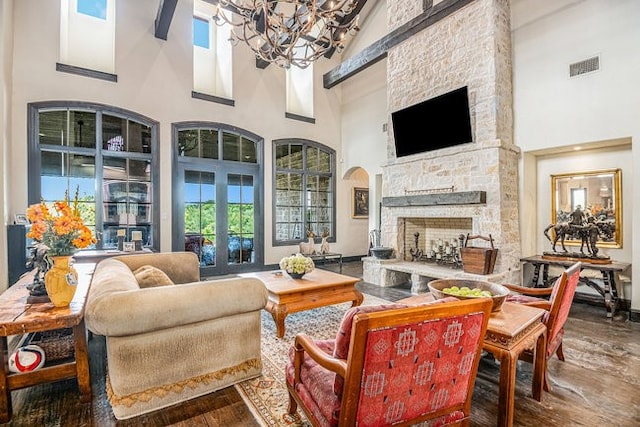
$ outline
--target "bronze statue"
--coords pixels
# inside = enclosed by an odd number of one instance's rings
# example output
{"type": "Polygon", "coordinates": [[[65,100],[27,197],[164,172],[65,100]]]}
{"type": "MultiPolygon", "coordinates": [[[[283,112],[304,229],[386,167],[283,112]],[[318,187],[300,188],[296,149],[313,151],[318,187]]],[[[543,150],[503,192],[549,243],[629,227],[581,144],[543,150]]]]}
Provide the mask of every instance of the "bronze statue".
{"type": "Polygon", "coordinates": [[[31,253],[25,266],[29,269],[35,269],[34,279],[31,284],[27,285],[30,295],[35,296],[42,296],[47,294],[44,282],[44,276],[51,267],[52,263],[48,256],[48,247],[42,243],[37,243],[30,247],[31,253]]]}
{"type": "Polygon", "coordinates": [[[607,224],[597,220],[586,212],[582,210],[579,204],[574,211],[569,215],[572,221],[548,225],[543,232],[552,245],[553,253],[545,253],[545,255],[564,256],[569,256],[583,258],[604,259],[608,259],[609,257],[598,255],[599,250],[596,245],[600,235],[608,233],[607,224]],[[570,253],[565,246],[565,238],[575,239],[581,241],[580,254],[570,253]],[[563,252],[557,252],[556,246],[560,240],[563,252]],[[555,236],[552,238],[548,232],[553,229],[555,236]],[[587,254],[584,249],[586,245],[587,254]]]}

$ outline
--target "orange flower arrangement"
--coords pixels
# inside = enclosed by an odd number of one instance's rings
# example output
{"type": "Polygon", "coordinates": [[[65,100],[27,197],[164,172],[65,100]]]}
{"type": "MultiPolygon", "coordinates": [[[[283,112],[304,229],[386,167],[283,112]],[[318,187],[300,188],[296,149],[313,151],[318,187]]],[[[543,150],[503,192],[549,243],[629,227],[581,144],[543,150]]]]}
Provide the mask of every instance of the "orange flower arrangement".
{"type": "Polygon", "coordinates": [[[53,256],[73,255],[79,249],[87,247],[92,244],[96,243],[96,239],[89,228],[83,222],[78,209],[78,189],[72,205],[69,206],[68,193],[65,193],[65,200],[53,202],[55,213],[51,212],[50,208],[43,202],[29,206],[26,213],[27,217],[32,224],[31,229],[26,236],[40,242],[48,247],[48,255],[53,256]]]}

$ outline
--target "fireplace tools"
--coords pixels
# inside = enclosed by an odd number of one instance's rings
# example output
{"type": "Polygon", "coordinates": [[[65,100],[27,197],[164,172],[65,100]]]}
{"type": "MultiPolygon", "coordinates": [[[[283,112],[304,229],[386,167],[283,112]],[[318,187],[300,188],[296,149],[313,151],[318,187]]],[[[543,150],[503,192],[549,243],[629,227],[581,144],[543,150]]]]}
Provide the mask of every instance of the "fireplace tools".
{"type": "Polygon", "coordinates": [[[449,240],[438,239],[433,241],[432,247],[423,251],[419,246],[419,240],[420,232],[414,233],[414,243],[415,247],[409,250],[412,258],[412,262],[426,262],[435,263],[441,265],[450,265],[452,268],[459,269],[463,267],[460,249],[464,246],[465,235],[460,234],[457,239],[453,238],[449,240]]]}

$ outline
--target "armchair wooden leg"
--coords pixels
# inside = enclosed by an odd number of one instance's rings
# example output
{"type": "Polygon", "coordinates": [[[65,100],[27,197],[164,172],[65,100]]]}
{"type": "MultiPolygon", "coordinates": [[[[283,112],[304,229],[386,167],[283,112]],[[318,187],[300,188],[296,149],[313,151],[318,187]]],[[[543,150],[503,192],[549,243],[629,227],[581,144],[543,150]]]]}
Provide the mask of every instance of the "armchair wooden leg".
{"type": "Polygon", "coordinates": [[[556,354],[559,360],[564,361],[565,361],[565,357],[564,357],[562,344],[561,342],[556,351],[556,354]]]}
{"type": "Polygon", "coordinates": [[[287,411],[290,415],[296,414],[297,408],[297,403],[289,391],[288,396],[289,394],[289,403],[287,411]]]}

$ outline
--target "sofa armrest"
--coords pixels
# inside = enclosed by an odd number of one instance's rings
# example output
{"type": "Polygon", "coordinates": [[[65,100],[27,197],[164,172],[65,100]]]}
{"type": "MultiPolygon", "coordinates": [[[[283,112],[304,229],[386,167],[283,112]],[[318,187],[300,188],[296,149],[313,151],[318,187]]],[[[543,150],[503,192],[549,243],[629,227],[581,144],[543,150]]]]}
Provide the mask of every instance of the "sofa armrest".
{"type": "Polygon", "coordinates": [[[159,253],[152,253],[125,255],[111,258],[121,262],[128,266],[131,271],[135,271],[140,267],[144,265],[149,265],[158,268],[167,274],[174,283],[179,284],[195,282],[200,280],[199,271],[199,263],[197,255],[192,252],[161,252],[159,253]]]}
{"type": "Polygon", "coordinates": [[[253,278],[233,278],[235,279],[215,280],[150,288],[109,292],[104,292],[88,300],[85,310],[85,318],[87,326],[94,334],[109,336],[126,336],[144,333],[230,316],[237,314],[261,310],[266,305],[267,292],[263,282],[253,278]]]}

